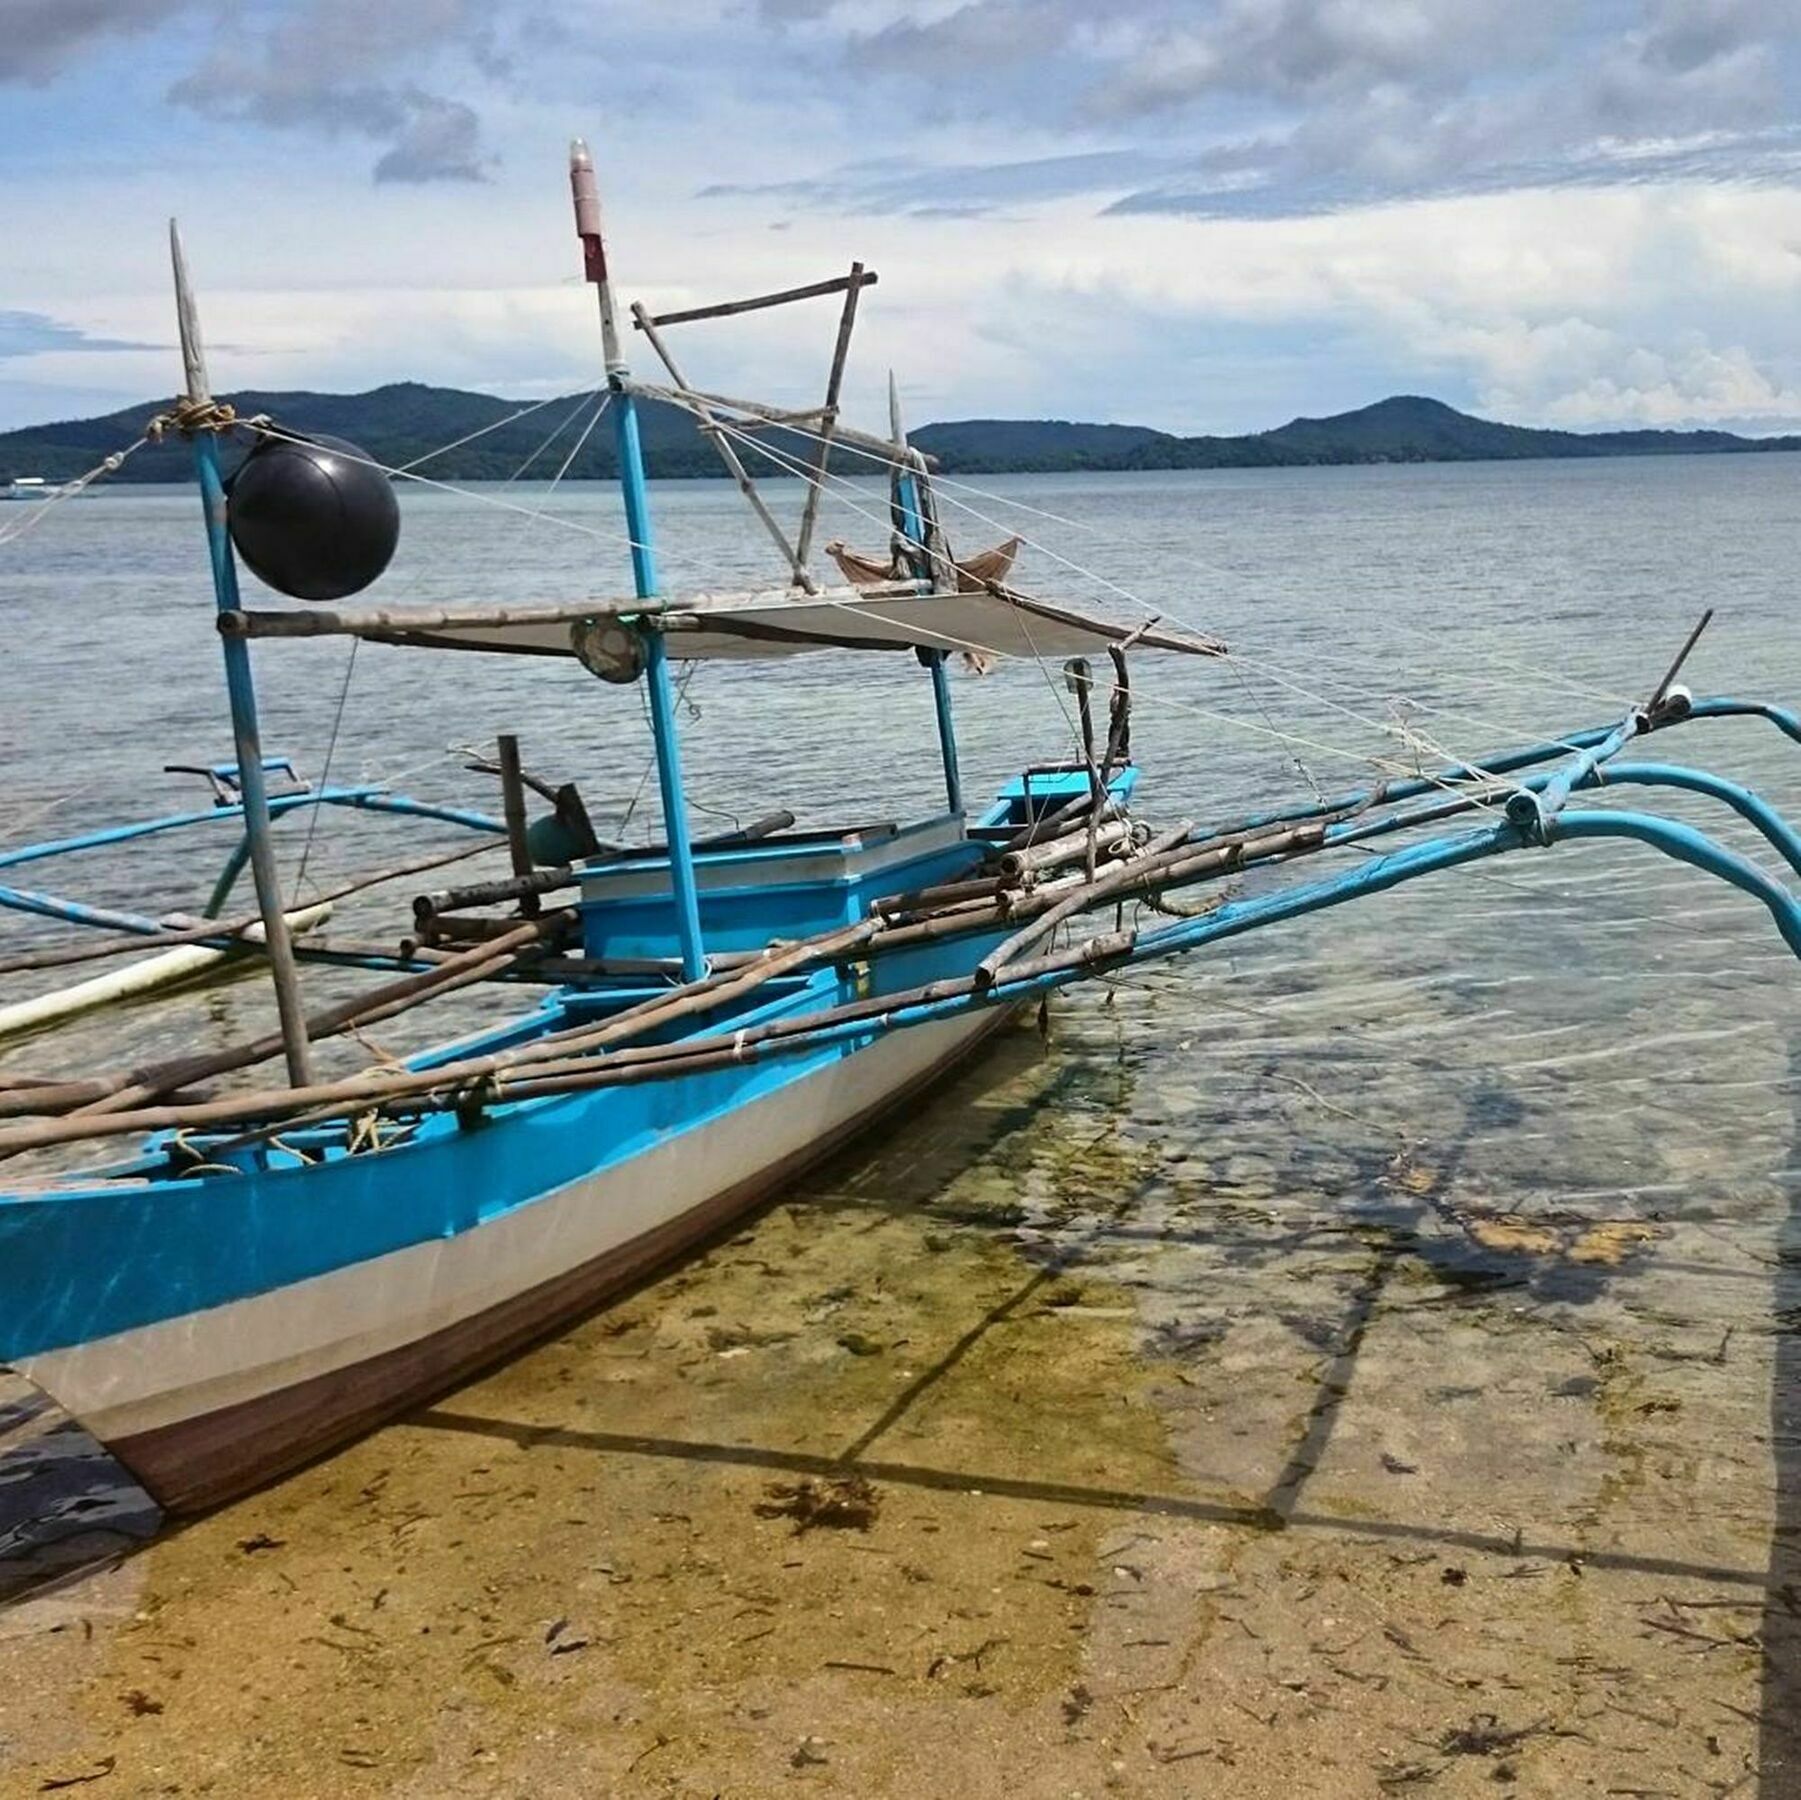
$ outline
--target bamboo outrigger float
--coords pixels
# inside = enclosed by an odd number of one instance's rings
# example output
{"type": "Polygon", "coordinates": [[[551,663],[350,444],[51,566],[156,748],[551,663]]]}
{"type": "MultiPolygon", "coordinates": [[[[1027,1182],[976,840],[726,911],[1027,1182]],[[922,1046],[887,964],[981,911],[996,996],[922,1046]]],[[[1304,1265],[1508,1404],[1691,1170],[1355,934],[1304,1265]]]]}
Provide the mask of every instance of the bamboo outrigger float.
{"type": "Polygon", "coordinates": [[[175,256],[188,392],[177,423],[195,442],[241,775],[241,807],[282,1030],[264,1041],[70,1078],[0,1072],[0,1159],[83,1141],[140,1140],[122,1162],[0,1192],[0,1354],[72,1412],[170,1509],[204,1507],[292,1467],[576,1316],[710,1231],[958,1064],[1017,1006],[1072,982],[1334,907],[1438,871],[1578,838],[1626,837],[1722,878],[1761,902],[1801,957],[1801,906],[1788,886],[1690,826],[1632,809],[1577,804],[1601,785],[1686,789],[1732,808],[1801,876],[1801,836],[1755,794],[1687,765],[1623,759],[1638,738],[1728,717],[1762,719],[1801,745],[1801,718],[1775,705],[1693,697],[1676,683],[1686,654],[1626,717],[1555,740],[1248,817],[1152,829],[1136,818],[1128,652],[1220,656],[1218,641],[1150,619],[1136,628],[1030,596],[953,553],[939,521],[930,467],[895,422],[888,439],[854,431],[837,418],[844,363],[867,270],[791,292],[635,320],[676,385],[639,384],[624,362],[591,165],[579,143],[570,163],[578,235],[598,303],[635,591],[619,600],[435,608],[247,608],[240,599],[218,436],[248,429],[259,444],[307,444],[272,421],[233,422],[210,405],[185,263],[175,256]],[[307,1010],[273,859],[250,672],[252,641],[323,635],[469,652],[562,656],[648,697],[667,843],[638,851],[598,843],[573,790],[528,778],[509,739],[494,758],[503,790],[510,875],[419,894],[383,985],[334,1006],[307,1010]],[[942,811],[904,825],[797,831],[785,812],[717,840],[690,838],[671,662],[784,657],[825,649],[912,654],[929,673],[946,797],[942,811]],[[712,440],[786,564],[785,590],[676,600],[659,583],[635,406],[645,393],[683,405],[712,440]],[[1064,659],[1083,725],[1074,761],[1024,771],[972,815],[959,768],[946,660],[956,654],[1064,659]],[[687,320],[842,294],[825,405],[800,415],[688,387],[659,333],[687,320]],[[548,987],[535,1009],[410,1059],[324,1080],[311,1067],[313,1044],[482,982],[525,978],[548,987]],[[891,474],[897,557],[879,580],[834,590],[809,571],[818,497],[834,446],[878,458],[891,474]],[[759,496],[745,457],[797,421],[818,428],[802,529],[791,538],[759,496]],[[1198,907],[1178,892],[1356,847],[1350,867],[1198,907]],[[556,802],[564,855],[536,855],[525,818],[528,786],[556,802]],[[212,1083],[280,1057],[287,1085],[219,1091],[212,1083]]]}

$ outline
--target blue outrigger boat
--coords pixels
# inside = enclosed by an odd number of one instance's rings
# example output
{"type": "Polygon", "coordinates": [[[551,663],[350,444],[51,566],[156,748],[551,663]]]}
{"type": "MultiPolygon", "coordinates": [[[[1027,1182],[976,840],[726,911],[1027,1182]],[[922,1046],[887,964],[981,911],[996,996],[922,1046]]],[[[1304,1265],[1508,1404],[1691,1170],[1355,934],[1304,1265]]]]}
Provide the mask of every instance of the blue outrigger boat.
{"type": "Polygon", "coordinates": [[[635,381],[623,358],[591,167],[579,143],[571,164],[577,228],[599,305],[635,592],[621,601],[337,610],[386,561],[381,522],[348,500],[369,460],[266,420],[238,421],[211,400],[179,241],[175,264],[188,389],[168,425],[191,439],[203,499],[238,760],[231,768],[282,1025],[278,1038],[138,1069],[67,1080],[0,1070],[0,1159],[116,1136],[137,1140],[125,1161],[19,1180],[0,1195],[0,1356],[74,1414],[169,1509],[204,1508],[295,1466],[568,1322],[717,1228],[957,1065],[1017,1008],[1065,984],[1346,903],[1444,869],[1577,838],[1631,838],[1730,882],[1760,902],[1801,957],[1801,904],[1787,887],[1689,825],[1626,808],[1574,803],[1601,784],[1690,790],[1732,808],[1801,875],[1801,837],[1760,798],[1703,770],[1624,757],[1637,738],[1701,720],[1755,716],[1801,744],[1801,718],[1775,705],[1693,697],[1675,681],[1689,648],[1627,717],[1556,740],[1241,819],[1150,830],[1135,818],[1128,651],[1223,655],[1203,634],[1056,607],[956,562],[939,522],[930,466],[894,423],[887,438],[854,432],[837,417],[844,355],[866,271],[780,294],[633,321],[669,369],[670,386],[635,381]],[[516,745],[500,744],[505,820],[464,819],[507,840],[511,876],[421,896],[382,986],[309,1015],[268,839],[271,812],[250,677],[251,640],[327,635],[473,652],[574,657],[605,681],[643,686],[652,722],[667,843],[637,852],[597,843],[572,792],[553,790],[555,830],[529,826],[516,745]],[[945,808],[912,824],[797,831],[785,814],[722,840],[690,840],[670,663],[702,658],[773,659],[827,649],[915,655],[932,684],[945,808]],[[709,435],[789,565],[785,590],[682,602],[659,586],[635,406],[647,395],[683,406],[709,435]],[[957,655],[1062,659],[1082,720],[1080,756],[1019,775],[973,816],[961,790],[947,663],[957,655]],[[659,334],[666,326],[826,294],[844,296],[826,406],[798,415],[688,387],[659,334]],[[549,986],[536,1008],[408,1060],[329,1080],[314,1075],[312,1044],[475,983],[524,977],[549,986]],[[823,589],[808,570],[817,497],[834,443],[889,470],[896,535],[892,578],[823,589]],[[817,450],[803,526],[791,541],[762,504],[740,454],[804,428],[817,450]],[[1177,891],[1351,847],[1362,853],[1337,872],[1202,906],[1177,891]],[[280,589],[320,605],[251,610],[238,590],[238,554],[280,589]],[[287,1086],[216,1092],[216,1079],[280,1056],[287,1086]],[[218,440],[236,432],[255,444],[227,492],[218,440]]]}

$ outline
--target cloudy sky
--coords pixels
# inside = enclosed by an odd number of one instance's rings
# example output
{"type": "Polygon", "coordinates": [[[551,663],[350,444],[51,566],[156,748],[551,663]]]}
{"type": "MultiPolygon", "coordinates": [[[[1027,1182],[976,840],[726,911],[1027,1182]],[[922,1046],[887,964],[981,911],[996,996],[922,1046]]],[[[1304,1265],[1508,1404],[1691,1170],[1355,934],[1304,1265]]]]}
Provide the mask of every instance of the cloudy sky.
{"type": "MultiPolygon", "coordinates": [[[[1006,0],[227,0],[0,0],[0,426],[91,412],[168,393],[176,379],[162,227],[179,213],[202,292],[216,386],[357,388],[406,377],[532,397],[593,382],[599,347],[570,229],[563,161],[572,132],[594,144],[616,272],[627,294],[663,307],[815,279],[859,257],[881,272],[858,340],[852,399],[873,414],[888,365],[898,369],[914,420],[989,414],[1115,419],[1190,431],[1240,431],[1414,391],[1529,424],[1801,427],[1801,0],[1006,0]]],[[[832,316],[816,306],[690,331],[687,372],[724,389],[799,397],[821,380],[832,316]]]]}

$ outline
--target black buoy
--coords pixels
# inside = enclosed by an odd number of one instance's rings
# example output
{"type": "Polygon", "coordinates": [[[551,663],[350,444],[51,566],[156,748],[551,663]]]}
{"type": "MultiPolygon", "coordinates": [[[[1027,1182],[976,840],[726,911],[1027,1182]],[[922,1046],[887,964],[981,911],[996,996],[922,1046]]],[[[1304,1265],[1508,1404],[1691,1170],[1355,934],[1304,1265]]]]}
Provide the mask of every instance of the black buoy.
{"type": "Polygon", "coordinates": [[[239,467],[228,486],[228,525],[238,553],[260,580],[282,593],[301,600],[328,601],[356,594],[377,579],[390,561],[399,537],[399,509],[389,478],[355,446],[335,437],[316,437],[303,442],[265,436],[239,467]]]}

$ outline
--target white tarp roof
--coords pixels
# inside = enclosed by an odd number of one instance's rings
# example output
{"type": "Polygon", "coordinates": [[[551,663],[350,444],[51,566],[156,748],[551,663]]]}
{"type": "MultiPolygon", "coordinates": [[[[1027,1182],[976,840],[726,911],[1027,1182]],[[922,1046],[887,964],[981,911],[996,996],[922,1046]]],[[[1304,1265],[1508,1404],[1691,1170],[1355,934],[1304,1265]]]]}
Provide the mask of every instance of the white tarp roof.
{"type": "MultiPolygon", "coordinates": [[[[1006,589],[940,594],[895,587],[835,590],[812,596],[780,594],[696,599],[658,609],[670,658],[743,660],[830,649],[978,651],[1002,657],[1057,657],[1103,653],[1111,643],[1201,655],[1223,654],[1224,645],[1200,634],[1154,624],[1141,628],[1037,600],[1006,589]]],[[[506,653],[573,656],[573,635],[651,612],[643,602],[612,599],[542,605],[332,611],[313,609],[242,614],[246,636],[352,635],[383,642],[506,653]]]]}

